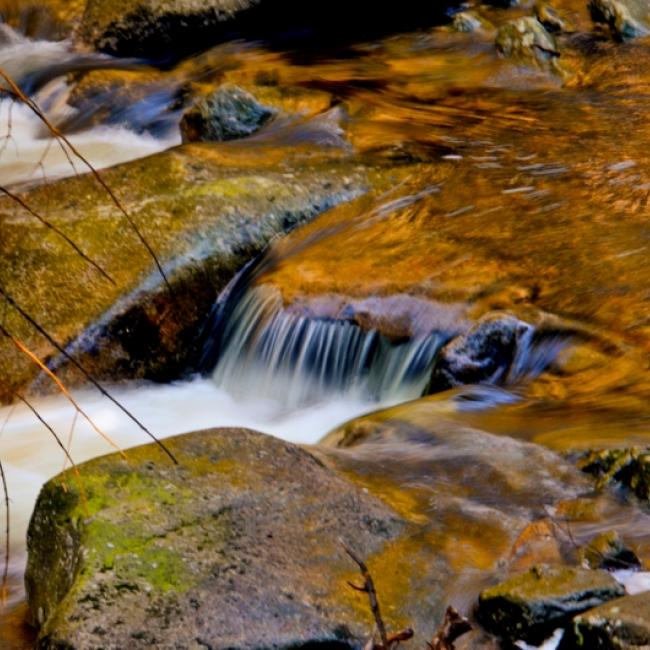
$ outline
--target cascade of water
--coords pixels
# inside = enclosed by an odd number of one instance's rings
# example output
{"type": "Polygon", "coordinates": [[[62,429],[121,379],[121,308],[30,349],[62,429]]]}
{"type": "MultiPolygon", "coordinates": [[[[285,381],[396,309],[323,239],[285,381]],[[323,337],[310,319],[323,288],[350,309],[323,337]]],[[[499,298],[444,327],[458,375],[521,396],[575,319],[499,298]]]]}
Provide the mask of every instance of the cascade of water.
{"type": "Polygon", "coordinates": [[[322,399],[324,395],[344,395],[381,402],[395,402],[419,397],[426,386],[436,353],[444,341],[443,335],[436,332],[395,344],[376,331],[365,331],[354,323],[343,320],[313,318],[284,310],[278,293],[266,286],[251,288],[235,307],[223,330],[220,357],[213,375],[217,385],[235,395],[252,395],[283,401],[287,407],[294,407],[322,399]]]}

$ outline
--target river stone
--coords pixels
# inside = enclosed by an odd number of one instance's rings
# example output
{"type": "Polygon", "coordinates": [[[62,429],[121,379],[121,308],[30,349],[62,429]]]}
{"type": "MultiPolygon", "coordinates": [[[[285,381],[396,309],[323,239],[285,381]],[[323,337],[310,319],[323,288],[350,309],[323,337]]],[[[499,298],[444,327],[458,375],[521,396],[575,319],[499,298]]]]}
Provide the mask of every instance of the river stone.
{"type": "Polygon", "coordinates": [[[625,596],[581,614],[575,618],[572,625],[565,633],[560,650],[570,650],[577,647],[592,650],[644,650],[650,646],[650,591],[631,596],[625,596]]]}
{"type": "Polygon", "coordinates": [[[512,365],[520,348],[533,333],[533,326],[507,314],[493,313],[482,317],[469,332],[453,339],[441,349],[434,364],[429,392],[436,392],[466,384],[481,383],[495,384],[504,381],[512,365]]]}
{"type": "Polygon", "coordinates": [[[273,115],[272,109],[259,103],[252,94],[232,84],[225,84],[207,96],[198,100],[193,107],[186,111],[181,120],[180,127],[184,142],[205,141],[224,141],[247,137],[261,128],[273,115]]]}
{"type": "Polygon", "coordinates": [[[634,551],[627,547],[616,531],[608,531],[598,535],[587,544],[578,550],[577,558],[580,563],[587,568],[612,570],[623,569],[641,569],[641,563],[634,551]]]}
{"type": "Polygon", "coordinates": [[[483,24],[479,16],[473,12],[467,11],[461,12],[454,15],[451,26],[454,31],[465,33],[473,32],[482,28],[483,24]]]}
{"type": "Polygon", "coordinates": [[[39,648],[81,650],[92,648],[254,648],[261,647],[287,648],[325,642],[335,647],[357,647],[372,629],[366,603],[345,582],[357,578],[358,569],[342,549],[341,539],[365,559],[398,534],[403,524],[389,507],[334,473],[305,450],[261,433],[240,429],[216,429],[175,437],[165,443],[180,463],[175,465],[153,444],[129,450],[127,462],[113,454],[79,466],[84,498],[71,471],[58,476],[43,486],[28,531],[27,593],[33,621],[40,627],[39,648]]]}
{"type": "Polygon", "coordinates": [[[532,64],[544,69],[555,70],[557,66],[556,60],[559,56],[557,45],[554,38],[536,18],[527,16],[507,22],[499,28],[496,39],[497,50],[506,57],[511,58],[517,62],[528,65],[532,64]]]}
{"type": "Polygon", "coordinates": [[[511,642],[520,640],[537,645],[550,636],[556,628],[563,626],[577,614],[625,594],[624,589],[607,572],[560,566],[543,565],[534,567],[528,572],[513,577],[500,584],[485,590],[480,594],[477,614],[484,627],[493,633],[511,642]]]}
{"type": "Polygon", "coordinates": [[[647,21],[650,17],[650,11],[646,3],[641,0],[590,0],[588,7],[593,22],[607,25],[616,39],[624,41],[647,35],[650,31],[647,25],[647,21]],[[645,18],[646,23],[642,22],[645,18]]]}

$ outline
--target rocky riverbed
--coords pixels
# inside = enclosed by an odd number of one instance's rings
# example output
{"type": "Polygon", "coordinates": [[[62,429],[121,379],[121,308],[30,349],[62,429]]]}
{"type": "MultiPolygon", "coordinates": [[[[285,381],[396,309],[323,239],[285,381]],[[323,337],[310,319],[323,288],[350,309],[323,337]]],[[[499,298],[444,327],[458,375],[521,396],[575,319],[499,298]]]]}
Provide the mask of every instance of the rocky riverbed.
{"type": "MultiPolygon", "coordinates": [[[[154,443],[90,461],[49,479],[36,503],[27,538],[26,614],[13,606],[0,615],[0,640],[10,648],[364,648],[376,625],[367,595],[349,586],[363,580],[348,548],[368,565],[389,632],[413,629],[412,647],[424,647],[435,635],[450,604],[469,620],[472,630],[437,650],[537,646],[550,637],[559,648],[636,648],[650,645],[650,517],[650,405],[647,199],[650,185],[647,100],[650,12],[642,0],[557,0],[550,2],[343,3],[252,0],[29,2],[0,3],[0,66],[42,105],[54,130],[74,143],[116,138],[110,157],[89,145],[88,165],[62,140],[64,163],[44,157],[18,169],[4,158],[15,140],[16,162],[27,143],[8,128],[0,156],[9,180],[0,204],[1,402],[28,401],[47,424],[64,407],[50,395],[61,391],[26,348],[82,397],[91,380],[123,395],[149,394],[150,383],[212,381],[244,410],[238,425],[254,420],[281,438],[274,419],[355,399],[359,416],[334,428],[305,417],[301,446],[234,425],[189,433],[198,406],[175,405],[165,451],[154,443]],[[138,158],[135,139],[157,153],[138,158]]],[[[35,426],[29,445],[8,445],[2,464],[38,467],[39,435],[57,434],[64,449],[72,445],[79,412],[65,430],[35,426]]],[[[23,540],[14,538],[10,603],[19,602],[23,540]]],[[[8,405],[0,414],[9,437],[15,412],[8,405]]],[[[29,137],[59,147],[45,127],[29,137]]]]}

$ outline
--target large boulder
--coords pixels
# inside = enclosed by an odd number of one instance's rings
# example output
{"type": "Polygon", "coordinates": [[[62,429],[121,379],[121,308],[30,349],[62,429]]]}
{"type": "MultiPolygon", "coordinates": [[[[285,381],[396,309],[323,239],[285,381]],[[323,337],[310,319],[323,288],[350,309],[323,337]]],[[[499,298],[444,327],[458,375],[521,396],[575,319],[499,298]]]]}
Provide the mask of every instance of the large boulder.
{"type": "Polygon", "coordinates": [[[457,4],[456,0],[439,0],[423,3],[418,0],[407,0],[397,7],[389,3],[377,3],[370,0],[332,0],[306,3],[300,0],[170,0],[88,0],[80,35],[102,51],[123,56],[145,56],[163,60],[172,60],[187,53],[199,51],[224,40],[236,37],[270,38],[273,42],[299,39],[307,46],[319,43],[330,45],[336,39],[359,39],[380,33],[415,28],[448,20],[446,9],[457,4]]]}
{"type": "Polygon", "coordinates": [[[560,645],[561,650],[583,649],[641,650],[650,646],[650,591],[618,599],[588,611],[576,617],[560,645]]]}
{"type": "Polygon", "coordinates": [[[28,533],[29,560],[26,581],[31,614],[39,629],[40,649],[136,648],[257,648],[262,640],[267,648],[296,648],[318,643],[341,648],[360,646],[372,628],[366,603],[345,582],[355,579],[358,569],[342,548],[342,540],[364,558],[376,553],[402,530],[403,523],[389,507],[336,474],[303,449],[249,430],[225,429],[188,434],[165,442],[180,463],[175,466],[151,444],[128,452],[128,462],[115,455],[81,465],[79,482],[71,471],[52,480],[41,491],[28,533]]]}
{"type": "MultiPolygon", "coordinates": [[[[113,284],[56,233],[8,198],[0,201],[0,253],[5,261],[2,285],[24,311],[37,320],[61,345],[65,345],[101,379],[137,378],[172,380],[188,369],[201,350],[200,334],[217,296],[233,276],[274,238],[336,203],[358,195],[369,180],[364,170],[345,161],[331,146],[319,157],[316,147],[264,148],[264,156],[256,155],[254,146],[243,150],[197,143],[103,171],[103,179],[113,190],[164,268],[171,290],[165,285],[152,257],[120,211],[91,175],[60,181],[24,194],[23,200],[69,238],[112,277],[113,284]]],[[[0,343],[1,399],[6,400],[33,378],[39,369],[4,338],[0,343]]],[[[43,359],[51,359],[57,368],[65,364],[50,358],[57,351],[15,310],[6,313],[5,326],[43,359]]],[[[65,379],[73,383],[80,377],[69,373],[65,379]]]]}

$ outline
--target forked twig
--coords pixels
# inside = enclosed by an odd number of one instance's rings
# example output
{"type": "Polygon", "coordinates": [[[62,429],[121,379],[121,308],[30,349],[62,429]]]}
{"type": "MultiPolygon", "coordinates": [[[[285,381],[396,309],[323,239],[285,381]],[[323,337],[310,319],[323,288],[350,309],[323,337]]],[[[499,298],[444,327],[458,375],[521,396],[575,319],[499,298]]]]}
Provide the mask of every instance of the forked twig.
{"type": "Polygon", "coordinates": [[[472,626],[468,620],[464,617],[453,607],[449,606],[446,611],[443,622],[430,643],[427,644],[430,650],[454,650],[454,642],[461,636],[472,630],[472,626]]]}
{"type": "Polygon", "coordinates": [[[390,650],[401,642],[411,639],[414,635],[413,630],[409,629],[403,630],[393,634],[388,634],[382,617],[373,579],[366,565],[347,544],[341,541],[343,548],[350,558],[357,564],[364,579],[364,585],[360,587],[348,581],[349,586],[356,591],[367,593],[370,606],[381,642],[380,644],[374,643],[374,633],[366,647],[370,650],[390,650]]]}

